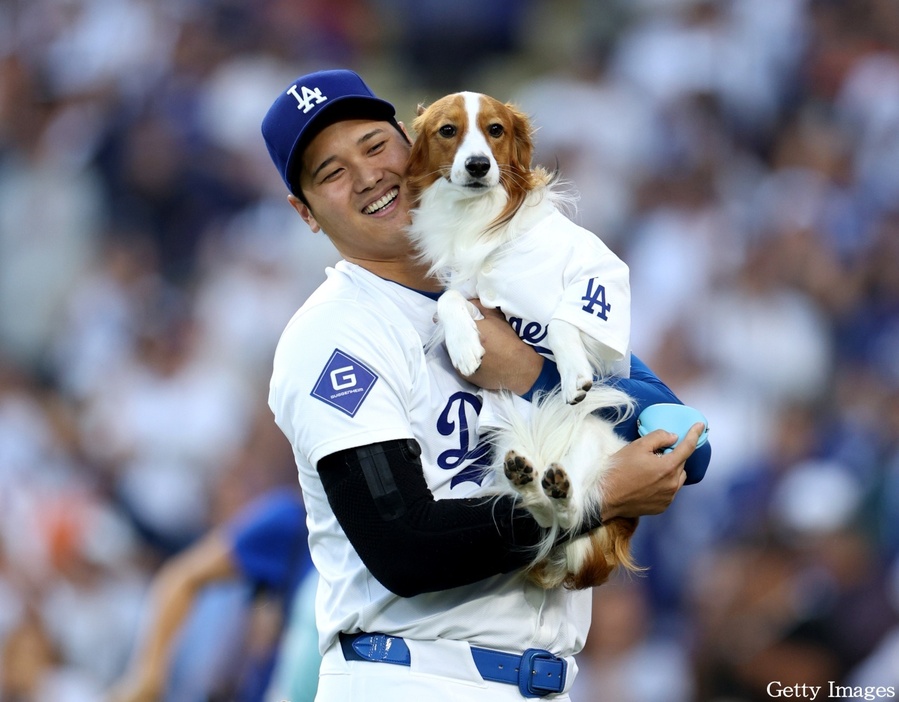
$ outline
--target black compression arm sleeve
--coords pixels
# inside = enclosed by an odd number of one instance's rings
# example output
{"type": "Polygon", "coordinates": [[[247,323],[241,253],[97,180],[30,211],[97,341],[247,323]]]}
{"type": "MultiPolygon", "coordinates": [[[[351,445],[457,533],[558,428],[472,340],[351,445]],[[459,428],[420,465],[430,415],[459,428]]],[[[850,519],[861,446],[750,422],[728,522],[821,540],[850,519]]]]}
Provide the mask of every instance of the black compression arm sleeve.
{"type": "Polygon", "coordinates": [[[333,512],[359,556],[376,579],[392,592],[404,597],[465,585],[527,565],[534,556],[534,548],[545,533],[528,512],[515,506],[514,498],[504,497],[497,500],[481,498],[435,500],[424,479],[417,442],[411,439],[392,441],[345,450],[325,457],[318,464],[318,471],[333,512]]]}

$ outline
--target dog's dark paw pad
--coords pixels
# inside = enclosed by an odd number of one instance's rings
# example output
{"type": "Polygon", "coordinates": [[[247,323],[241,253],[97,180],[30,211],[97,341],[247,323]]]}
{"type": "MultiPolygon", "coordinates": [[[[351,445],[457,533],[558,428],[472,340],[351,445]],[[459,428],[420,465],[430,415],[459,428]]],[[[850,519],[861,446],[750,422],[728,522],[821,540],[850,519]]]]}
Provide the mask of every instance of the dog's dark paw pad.
{"type": "Polygon", "coordinates": [[[571,488],[571,484],[566,471],[563,467],[558,464],[551,464],[544,473],[541,483],[545,494],[551,498],[556,499],[567,499],[571,488]]]}
{"type": "Polygon", "coordinates": [[[532,482],[534,478],[534,470],[533,466],[529,460],[513,451],[509,451],[505,456],[504,465],[504,471],[507,478],[513,485],[522,486],[532,482]]]}
{"type": "Polygon", "coordinates": [[[578,404],[585,399],[587,395],[586,391],[579,391],[574,394],[571,398],[568,403],[572,405],[578,404]]]}

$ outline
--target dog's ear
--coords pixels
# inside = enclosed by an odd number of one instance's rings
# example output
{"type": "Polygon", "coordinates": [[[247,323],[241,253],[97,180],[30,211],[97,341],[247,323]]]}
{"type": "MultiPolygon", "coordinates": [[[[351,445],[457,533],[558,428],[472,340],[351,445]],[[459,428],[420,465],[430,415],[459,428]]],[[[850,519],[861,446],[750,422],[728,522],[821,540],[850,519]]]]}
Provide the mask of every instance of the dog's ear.
{"type": "Polygon", "coordinates": [[[428,108],[424,103],[418,103],[416,110],[416,116],[413,120],[412,127],[413,132],[417,134],[421,134],[425,120],[424,115],[428,108]]]}
{"type": "Polygon", "coordinates": [[[514,105],[506,103],[512,118],[514,143],[513,151],[517,166],[524,172],[530,170],[534,147],[533,135],[534,131],[528,116],[514,105]]]}
{"type": "Polygon", "coordinates": [[[508,111],[512,124],[512,146],[508,171],[501,171],[501,179],[504,183],[508,196],[506,205],[490,226],[498,227],[508,223],[526,199],[527,193],[537,185],[537,180],[531,168],[534,146],[532,134],[533,130],[529,117],[515,106],[507,103],[505,107],[508,111]]]}
{"type": "Polygon", "coordinates": [[[412,142],[406,169],[405,177],[412,207],[416,207],[423,188],[423,178],[428,169],[429,153],[429,140],[422,134],[424,127],[423,106],[419,105],[420,110],[412,126],[413,130],[417,136],[412,142]]]}
{"type": "Polygon", "coordinates": [[[428,143],[428,139],[423,136],[421,132],[421,125],[413,125],[418,136],[413,140],[407,167],[407,175],[413,177],[421,175],[426,166],[429,155],[428,143]]]}

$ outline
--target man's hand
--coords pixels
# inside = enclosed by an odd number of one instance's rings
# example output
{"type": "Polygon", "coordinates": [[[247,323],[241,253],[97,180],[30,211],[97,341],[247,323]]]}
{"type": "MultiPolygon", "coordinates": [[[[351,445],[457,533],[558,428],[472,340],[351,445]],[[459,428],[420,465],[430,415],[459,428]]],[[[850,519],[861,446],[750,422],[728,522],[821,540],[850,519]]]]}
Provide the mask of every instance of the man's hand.
{"type": "Polygon", "coordinates": [[[491,390],[505,389],[522,396],[531,388],[538,377],[543,366],[543,358],[530,346],[521,340],[499,310],[486,308],[476,300],[470,300],[484,316],[477,324],[485,352],[480,367],[466,379],[480,387],[491,390]]]}
{"type": "Polygon", "coordinates": [[[701,422],[693,425],[682,442],[669,453],[665,454],[659,451],[672,445],[677,439],[677,435],[663,430],[656,430],[634,441],[614,455],[615,466],[604,477],[601,513],[603,521],[618,517],[636,517],[661,513],[669,506],[686,479],[684,464],[696,448],[697,441],[705,427],[701,422]]]}

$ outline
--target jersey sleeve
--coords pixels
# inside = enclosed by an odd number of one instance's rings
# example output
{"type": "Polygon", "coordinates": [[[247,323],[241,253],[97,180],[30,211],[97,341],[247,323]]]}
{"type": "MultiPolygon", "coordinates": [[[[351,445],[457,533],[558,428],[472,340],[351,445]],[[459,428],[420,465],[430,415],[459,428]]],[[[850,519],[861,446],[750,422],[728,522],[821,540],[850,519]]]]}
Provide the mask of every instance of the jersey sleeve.
{"type": "Polygon", "coordinates": [[[593,253],[581,252],[572,256],[572,263],[565,275],[565,285],[560,302],[553,315],[553,319],[559,319],[572,324],[600,344],[603,360],[614,362],[625,358],[630,348],[631,307],[629,273],[628,266],[602,244],[593,253]]]}
{"type": "MultiPolygon", "coordinates": [[[[610,384],[629,394],[636,401],[636,408],[633,414],[624,421],[616,425],[616,432],[630,442],[638,438],[637,418],[642,410],[651,405],[661,403],[684,404],[671,389],[644,363],[635,356],[631,356],[630,378],[613,378],[609,380],[610,384]]],[[[693,484],[702,481],[711,460],[711,444],[707,442],[702,446],[696,449],[686,461],[685,468],[687,475],[686,484],[693,484]]]]}
{"type": "Polygon", "coordinates": [[[297,315],[286,328],[276,350],[269,396],[269,403],[276,421],[295,449],[313,466],[322,457],[350,447],[412,436],[408,408],[413,376],[412,364],[420,361],[420,340],[397,328],[370,306],[339,301],[318,305],[297,315]]]}

